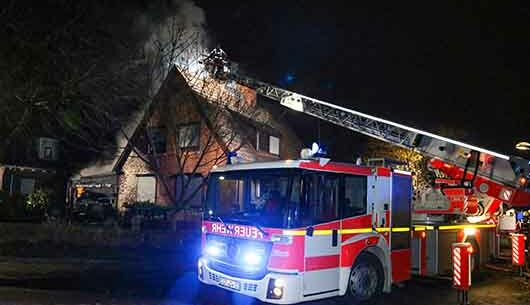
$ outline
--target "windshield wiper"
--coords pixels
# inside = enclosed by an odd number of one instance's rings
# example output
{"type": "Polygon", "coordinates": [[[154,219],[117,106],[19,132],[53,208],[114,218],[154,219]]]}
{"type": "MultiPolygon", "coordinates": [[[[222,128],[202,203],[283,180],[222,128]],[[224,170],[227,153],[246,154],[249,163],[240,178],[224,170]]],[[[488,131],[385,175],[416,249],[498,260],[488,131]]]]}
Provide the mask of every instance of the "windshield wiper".
{"type": "MultiPolygon", "coordinates": [[[[240,222],[249,224],[257,228],[264,236],[268,236],[270,234],[264,230],[258,223],[247,219],[235,218],[230,218],[229,220],[236,222],[240,222]]],[[[233,231],[228,227],[220,216],[216,216],[216,217],[230,233],[231,234],[233,234],[233,231]]]]}
{"type": "Polygon", "coordinates": [[[235,219],[236,221],[240,221],[251,225],[257,228],[264,236],[268,236],[270,234],[264,230],[258,223],[247,219],[235,219]]]}
{"type": "Polygon", "coordinates": [[[264,231],[264,229],[257,223],[249,221],[252,225],[256,227],[264,236],[268,236],[269,234],[268,232],[264,231]]]}
{"type": "Polygon", "coordinates": [[[218,219],[230,234],[233,234],[232,230],[228,227],[220,216],[215,217],[218,219]]]}

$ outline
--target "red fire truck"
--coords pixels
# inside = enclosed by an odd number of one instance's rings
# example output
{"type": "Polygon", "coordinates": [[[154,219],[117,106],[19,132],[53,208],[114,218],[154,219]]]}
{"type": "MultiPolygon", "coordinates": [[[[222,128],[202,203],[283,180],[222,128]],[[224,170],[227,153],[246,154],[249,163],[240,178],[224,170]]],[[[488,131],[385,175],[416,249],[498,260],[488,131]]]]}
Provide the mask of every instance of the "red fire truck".
{"type": "Polygon", "coordinates": [[[496,252],[498,244],[496,239],[497,219],[503,205],[520,208],[530,206],[530,191],[526,182],[530,167],[527,160],[501,154],[311,98],[231,73],[225,66],[215,76],[236,81],[287,107],[402,147],[412,149],[431,158],[430,166],[439,176],[437,187],[413,191],[411,173],[383,164],[358,165],[332,162],[328,158],[317,157],[319,149],[304,150],[301,159],[259,163],[234,164],[214,169],[210,175],[202,231],[202,255],[198,262],[198,276],[201,283],[217,286],[271,303],[289,304],[335,296],[346,295],[359,302],[371,300],[383,292],[389,292],[393,283],[405,281],[414,273],[421,275],[437,275],[451,272],[451,243],[467,241],[473,245],[473,265],[478,265],[496,252]]]}

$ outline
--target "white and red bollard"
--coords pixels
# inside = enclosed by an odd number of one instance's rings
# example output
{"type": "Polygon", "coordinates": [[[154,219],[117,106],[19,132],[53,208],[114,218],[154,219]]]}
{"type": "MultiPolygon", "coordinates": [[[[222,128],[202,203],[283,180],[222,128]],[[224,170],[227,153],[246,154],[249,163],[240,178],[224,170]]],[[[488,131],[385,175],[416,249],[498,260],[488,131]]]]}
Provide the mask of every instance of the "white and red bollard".
{"type": "Polygon", "coordinates": [[[514,234],[516,233],[512,234],[512,264],[518,267],[519,269],[520,275],[522,275],[523,269],[524,264],[525,266],[525,246],[526,236],[523,234],[514,234]]]}
{"type": "Polygon", "coordinates": [[[458,290],[460,302],[460,304],[465,305],[469,305],[468,291],[471,286],[471,265],[472,267],[471,255],[473,251],[472,245],[469,243],[453,243],[452,246],[453,275],[453,287],[458,290]]]}

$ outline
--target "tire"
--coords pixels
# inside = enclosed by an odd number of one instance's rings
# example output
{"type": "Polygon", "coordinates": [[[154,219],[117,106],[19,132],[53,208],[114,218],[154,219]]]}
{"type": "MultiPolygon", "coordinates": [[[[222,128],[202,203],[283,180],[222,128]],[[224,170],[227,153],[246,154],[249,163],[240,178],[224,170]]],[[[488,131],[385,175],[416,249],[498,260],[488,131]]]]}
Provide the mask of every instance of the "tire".
{"type": "Polygon", "coordinates": [[[348,281],[347,297],[355,304],[370,304],[376,301],[382,293],[384,281],[384,273],[381,264],[376,256],[368,253],[361,253],[356,260],[355,264],[352,267],[348,281]]]}

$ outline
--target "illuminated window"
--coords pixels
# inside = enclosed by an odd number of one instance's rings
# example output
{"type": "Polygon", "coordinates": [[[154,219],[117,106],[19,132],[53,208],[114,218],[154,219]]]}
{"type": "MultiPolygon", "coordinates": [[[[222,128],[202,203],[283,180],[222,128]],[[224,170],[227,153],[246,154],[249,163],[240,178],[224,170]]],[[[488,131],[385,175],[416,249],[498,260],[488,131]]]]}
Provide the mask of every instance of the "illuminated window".
{"type": "Polygon", "coordinates": [[[138,177],[137,178],[137,196],[136,200],[139,201],[148,201],[153,203],[155,202],[156,194],[156,178],[152,176],[140,176],[138,177]]]}

